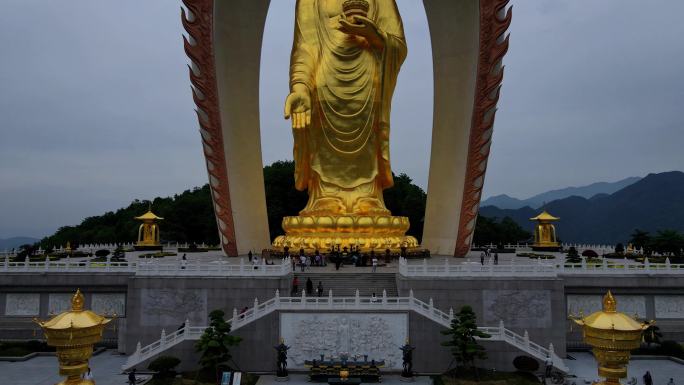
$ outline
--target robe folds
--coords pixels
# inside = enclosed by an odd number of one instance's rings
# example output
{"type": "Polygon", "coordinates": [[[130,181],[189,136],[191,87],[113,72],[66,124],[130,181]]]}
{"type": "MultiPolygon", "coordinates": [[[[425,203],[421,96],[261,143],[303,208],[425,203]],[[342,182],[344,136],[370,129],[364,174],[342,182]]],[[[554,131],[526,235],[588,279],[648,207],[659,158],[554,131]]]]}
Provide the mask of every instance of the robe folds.
{"type": "Polygon", "coordinates": [[[305,128],[294,129],[295,187],[301,191],[311,187],[311,183],[321,183],[341,189],[354,189],[364,184],[375,183],[381,190],[393,186],[389,149],[391,101],[399,71],[407,53],[407,49],[401,19],[394,0],[369,0],[370,8],[368,18],[374,21],[385,36],[385,45],[383,49],[370,48],[364,39],[338,31],[338,17],[331,17],[324,7],[325,0],[297,0],[294,37],[290,67],[290,87],[299,82],[309,88],[312,104],[312,123],[305,128]]]}

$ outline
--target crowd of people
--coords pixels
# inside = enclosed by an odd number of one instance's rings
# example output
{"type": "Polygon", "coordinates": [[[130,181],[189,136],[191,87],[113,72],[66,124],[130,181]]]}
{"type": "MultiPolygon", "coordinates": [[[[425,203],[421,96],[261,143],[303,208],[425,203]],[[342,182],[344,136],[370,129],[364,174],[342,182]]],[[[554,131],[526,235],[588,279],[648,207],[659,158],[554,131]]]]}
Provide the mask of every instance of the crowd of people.
{"type": "MultiPolygon", "coordinates": [[[[292,270],[296,271],[298,267],[302,273],[311,267],[326,266],[330,263],[334,264],[335,270],[339,270],[342,266],[349,265],[359,267],[371,267],[373,272],[377,272],[377,267],[381,265],[381,260],[373,249],[368,253],[362,252],[359,246],[343,247],[337,246],[324,254],[317,250],[312,254],[307,254],[303,248],[300,249],[298,255],[290,255],[288,248],[285,248],[283,258],[291,257],[292,270]]],[[[390,249],[386,249],[384,255],[384,265],[389,264],[394,256],[390,249]]],[[[406,252],[403,248],[399,256],[406,252]]]]}

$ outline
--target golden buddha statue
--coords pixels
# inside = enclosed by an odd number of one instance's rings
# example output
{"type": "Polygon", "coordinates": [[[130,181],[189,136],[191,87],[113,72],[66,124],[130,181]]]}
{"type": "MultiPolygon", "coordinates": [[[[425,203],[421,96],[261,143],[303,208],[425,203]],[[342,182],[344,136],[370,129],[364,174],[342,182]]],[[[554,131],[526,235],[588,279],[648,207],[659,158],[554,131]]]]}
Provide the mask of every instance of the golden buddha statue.
{"type": "Polygon", "coordinates": [[[295,186],[299,191],[308,190],[309,201],[298,217],[285,217],[282,224],[287,235],[276,238],[274,246],[293,246],[311,249],[353,245],[382,248],[416,247],[416,238],[404,236],[409,224],[406,217],[393,217],[384,205],[383,190],[393,185],[389,153],[390,110],[392,97],[400,68],[407,54],[402,22],[394,0],[299,0],[297,4],[294,37],[290,67],[290,92],[285,103],[285,119],[291,119],[294,138],[295,186]]]}

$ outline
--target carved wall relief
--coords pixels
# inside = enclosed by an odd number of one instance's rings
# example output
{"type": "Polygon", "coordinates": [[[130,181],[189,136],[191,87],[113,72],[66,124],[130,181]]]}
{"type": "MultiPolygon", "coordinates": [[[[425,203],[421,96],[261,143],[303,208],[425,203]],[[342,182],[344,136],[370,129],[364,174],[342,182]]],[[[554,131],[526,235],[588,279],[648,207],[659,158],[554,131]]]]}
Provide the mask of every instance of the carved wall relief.
{"type": "Polygon", "coordinates": [[[324,354],[326,358],[346,353],[352,360],[355,356],[362,361],[364,355],[368,355],[368,360],[385,360],[387,368],[398,369],[402,366],[401,352],[398,348],[403,345],[407,337],[408,329],[408,314],[400,314],[318,313],[280,313],[280,324],[281,336],[285,339],[285,343],[291,347],[288,356],[288,367],[295,368],[304,368],[304,360],[320,359],[320,355],[324,354]]]}

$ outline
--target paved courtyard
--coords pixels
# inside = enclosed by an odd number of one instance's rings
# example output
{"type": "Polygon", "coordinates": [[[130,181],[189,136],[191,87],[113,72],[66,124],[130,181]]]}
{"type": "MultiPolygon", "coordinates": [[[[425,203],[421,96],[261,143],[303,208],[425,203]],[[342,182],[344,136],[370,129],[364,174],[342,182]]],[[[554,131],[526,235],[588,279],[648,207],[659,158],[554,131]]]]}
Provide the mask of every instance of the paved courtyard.
{"type": "MultiPolygon", "coordinates": [[[[0,362],[0,373],[2,373],[1,384],[14,385],[50,385],[55,384],[64,379],[59,377],[57,359],[53,356],[39,356],[23,362],[0,362]]],[[[95,380],[98,385],[123,385],[127,383],[127,376],[121,372],[121,366],[127,358],[112,351],[106,351],[90,359],[90,365],[95,380]]]]}
{"type": "MultiPolygon", "coordinates": [[[[670,378],[674,379],[676,385],[684,385],[684,365],[668,360],[638,359],[632,359],[628,367],[628,378],[622,382],[626,384],[629,379],[633,377],[637,378],[637,384],[642,385],[644,383],[642,378],[646,371],[650,371],[653,379],[653,385],[666,385],[670,378]]],[[[598,379],[596,362],[590,353],[578,353],[574,352],[569,354],[576,360],[565,360],[565,361],[571,372],[577,376],[576,385],[589,384],[598,379]]],[[[569,384],[573,383],[572,379],[569,384]]]]}
{"type": "MultiPolygon", "coordinates": [[[[3,373],[0,383],[15,385],[52,385],[63,379],[57,375],[58,369],[57,362],[54,356],[36,357],[25,362],[0,362],[0,373],[3,373]]],[[[647,370],[651,372],[655,385],[666,385],[670,378],[674,379],[676,385],[684,385],[684,365],[668,360],[633,359],[628,368],[628,378],[635,377],[639,385],[643,384],[642,376],[647,370]]],[[[127,357],[115,353],[111,350],[95,356],[90,363],[97,385],[122,385],[127,383],[127,376],[121,373],[121,366],[127,357]]],[[[598,379],[596,372],[596,363],[590,353],[570,353],[574,360],[565,360],[571,372],[577,376],[568,380],[567,384],[586,385],[598,379]]],[[[288,384],[293,385],[299,385],[310,384],[305,374],[291,374],[288,384]]],[[[383,376],[383,384],[397,385],[402,384],[398,375],[383,376]]],[[[276,385],[275,376],[260,376],[257,385],[276,385]]],[[[430,377],[417,377],[415,384],[420,385],[432,385],[430,377]]]]}

